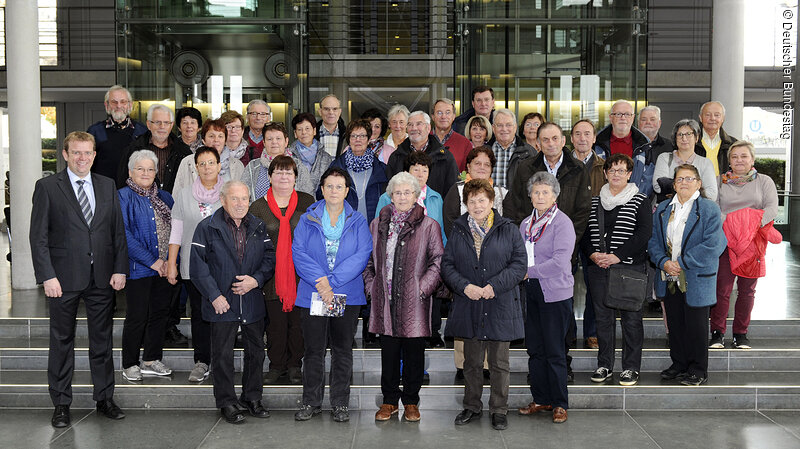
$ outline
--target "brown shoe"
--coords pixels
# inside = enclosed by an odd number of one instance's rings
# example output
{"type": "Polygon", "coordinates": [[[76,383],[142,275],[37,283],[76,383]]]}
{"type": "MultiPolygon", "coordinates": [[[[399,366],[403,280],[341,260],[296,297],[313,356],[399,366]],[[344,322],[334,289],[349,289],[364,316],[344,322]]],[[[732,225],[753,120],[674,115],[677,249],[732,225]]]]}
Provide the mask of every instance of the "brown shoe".
{"type": "Polygon", "coordinates": [[[398,413],[398,406],[389,404],[382,404],[378,412],[376,412],[375,419],[377,421],[388,421],[394,414],[398,413]]]}
{"type": "Polygon", "coordinates": [[[560,407],[556,407],[553,411],[553,422],[556,423],[562,423],[566,421],[567,421],[567,412],[564,408],[560,407]]]}
{"type": "Polygon", "coordinates": [[[528,415],[536,413],[542,411],[548,411],[552,410],[552,405],[545,405],[537,404],[534,402],[532,402],[525,407],[518,409],[519,414],[524,415],[528,415]]]}
{"type": "Polygon", "coordinates": [[[404,405],[404,414],[403,416],[406,421],[412,422],[416,422],[420,421],[420,413],[417,405],[404,405]]]}
{"type": "Polygon", "coordinates": [[[599,348],[599,344],[597,338],[598,337],[589,337],[585,339],[585,342],[584,347],[587,349],[597,349],[599,348]]]}

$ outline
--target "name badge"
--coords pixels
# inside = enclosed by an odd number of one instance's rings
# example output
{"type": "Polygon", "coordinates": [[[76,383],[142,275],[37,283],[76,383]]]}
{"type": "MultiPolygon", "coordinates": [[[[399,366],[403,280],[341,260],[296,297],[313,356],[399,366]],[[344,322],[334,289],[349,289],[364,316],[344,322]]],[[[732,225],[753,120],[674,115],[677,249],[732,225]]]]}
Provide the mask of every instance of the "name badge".
{"type": "Polygon", "coordinates": [[[534,250],[535,243],[527,240],[526,239],[525,244],[527,255],[527,263],[528,267],[535,267],[534,250]]]}

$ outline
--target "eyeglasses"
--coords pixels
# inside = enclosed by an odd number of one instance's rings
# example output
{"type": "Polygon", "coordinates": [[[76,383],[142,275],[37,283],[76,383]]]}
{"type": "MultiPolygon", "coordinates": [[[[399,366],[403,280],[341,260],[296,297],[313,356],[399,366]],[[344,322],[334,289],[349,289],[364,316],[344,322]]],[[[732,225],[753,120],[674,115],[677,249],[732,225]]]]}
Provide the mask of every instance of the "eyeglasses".
{"type": "Polygon", "coordinates": [[[335,185],[327,184],[323,187],[327,190],[339,192],[343,191],[346,187],[344,184],[335,185]]]}
{"type": "Polygon", "coordinates": [[[612,113],[608,114],[612,117],[621,118],[623,117],[626,118],[631,118],[634,114],[625,112],[627,113],[612,113]]]}
{"type": "Polygon", "coordinates": [[[450,110],[445,110],[447,111],[438,111],[434,114],[439,117],[448,116],[452,116],[453,114],[454,113],[450,110]]]}
{"type": "Polygon", "coordinates": [[[392,196],[399,196],[397,197],[404,196],[410,196],[414,195],[415,192],[410,190],[405,190],[407,191],[394,191],[392,192],[392,196]]]}
{"type": "Polygon", "coordinates": [[[695,177],[678,177],[674,179],[675,183],[681,183],[685,182],[687,183],[691,183],[697,180],[699,178],[695,177]]]}
{"type": "Polygon", "coordinates": [[[229,131],[237,131],[242,129],[243,128],[239,125],[226,125],[226,129],[229,131]]]}
{"type": "Polygon", "coordinates": [[[609,169],[605,171],[610,175],[619,174],[623,174],[628,173],[628,170],[626,169],[609,169]]]}
{"type": "Polygon", "coordinates": [[[262,118],[264,118],[269,116],[272,114],[269,112],[249,112],[248,115],[257,117],[262,118]]]}
{"type": "Polygon", "coordinates": [[[156,126],[157,127],[167,126],[168,127],[172,126],[173,122],[171,121],[154,121],[148,120],[148,122],[156,126]]]}
{"type": "Polygon", "coordinates": [[[217,162],[213,160],[209,161],[206,161],[197,163],[197,166],[202,167],[207,167],[205,166],[212,167],[218,164],[217,163],[217,162]]]}
{"type": "Polygon", "coordinates": [[[357,140],[365,139],[369,136],[366,134],[353,134],[349,137],[352,139],[357,140]]]}
{"type": "Polygon", "coordinates": [[[676,136],[678,138],[686,138],[695,137],[695,134],[692,132],[688,132],[690,133],[677,133],[676,136]]]}
{"type": "Polygon", "coordinates": [[[539,128],[541,124],[537,121],[529,121],[524,124],[524,128],[528,129],[529,128],[539,128]]]}
{"type": "Polygon", "coordinates": [[[146,173],[149,174],[153,174],[157,173],[155,168],[135,167],[134,170],[140,174],[146,173]]]}
{"type": "Polygon", "coordinates": [[[324,112],[329,112],[327,113],[339,111],[342,108],[338,107],[323,107],[320,109],[324,112]]]}

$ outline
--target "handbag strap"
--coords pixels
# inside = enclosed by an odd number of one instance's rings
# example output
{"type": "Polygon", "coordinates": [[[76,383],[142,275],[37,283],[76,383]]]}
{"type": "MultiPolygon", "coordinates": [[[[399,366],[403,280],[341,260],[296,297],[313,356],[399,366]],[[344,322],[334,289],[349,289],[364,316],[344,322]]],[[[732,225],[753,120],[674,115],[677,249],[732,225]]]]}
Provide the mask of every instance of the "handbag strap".
{"type": "Polygon", "coordinates": [[[601,253],[606,253],[605,241],[604,234],[605,229],[604,222],[604,212],[601,206],[601,200],[598,199],[596,210],[597,219],[599,230],[598,229],[599,237],[599,249],[601,253]]]}

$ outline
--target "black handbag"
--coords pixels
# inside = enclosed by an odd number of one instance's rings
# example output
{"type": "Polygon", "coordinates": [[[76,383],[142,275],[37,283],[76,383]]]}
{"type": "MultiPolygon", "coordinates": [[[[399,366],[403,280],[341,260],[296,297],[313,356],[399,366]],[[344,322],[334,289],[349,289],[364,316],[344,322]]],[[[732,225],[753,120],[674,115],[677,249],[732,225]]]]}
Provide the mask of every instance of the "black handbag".
{"type": "MultiPolygon", "coordinates": [[[[613,265],[607,269],[607,290],[602,302],[606,307],[619,310],[635,312],[640,311],[648,292],[648,271],[646,265],[627,265],[619,263],[613,265]]],[[[604,212],[599,203],[596,211],[600,235],[599,241],[601,252],[606,253],[605,239],[603,235],[605,229],[604,222],[604,212]]]]}

